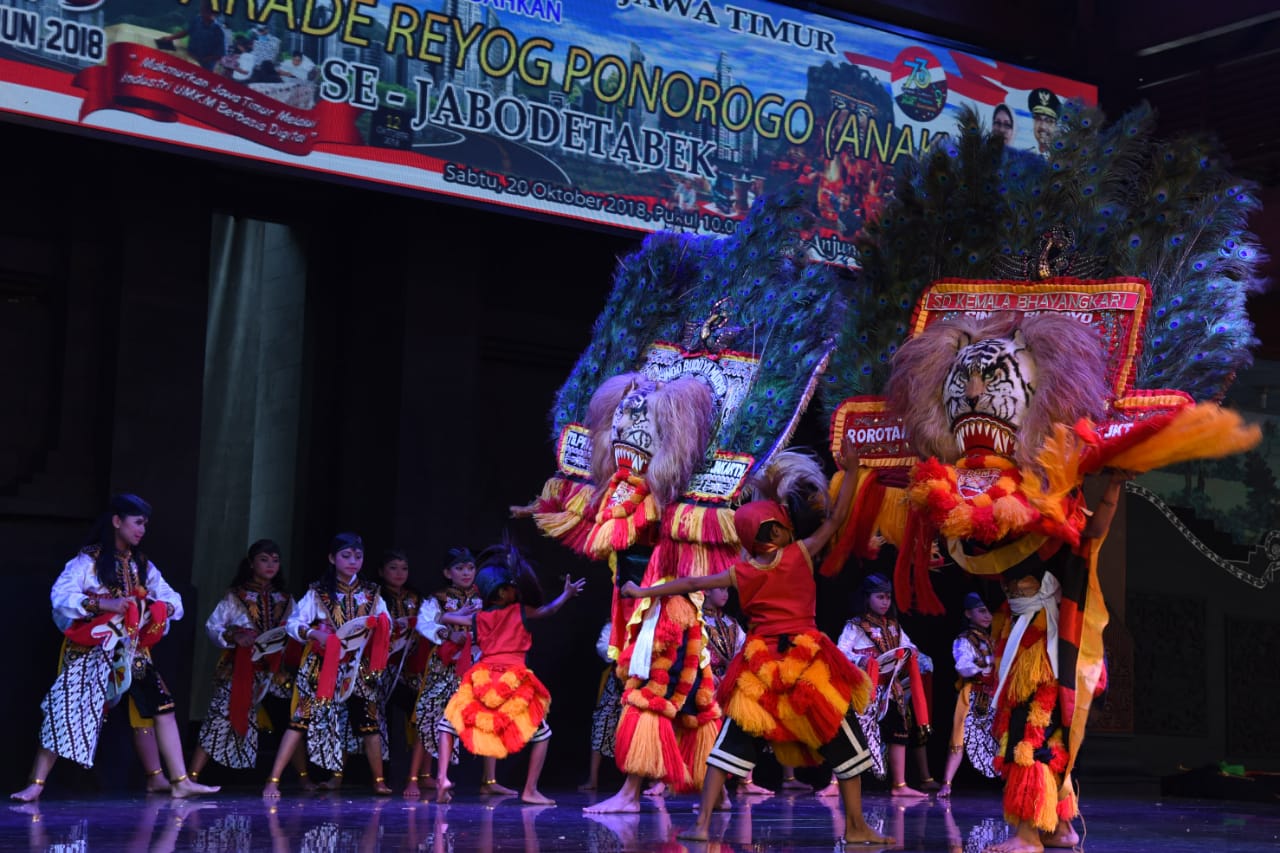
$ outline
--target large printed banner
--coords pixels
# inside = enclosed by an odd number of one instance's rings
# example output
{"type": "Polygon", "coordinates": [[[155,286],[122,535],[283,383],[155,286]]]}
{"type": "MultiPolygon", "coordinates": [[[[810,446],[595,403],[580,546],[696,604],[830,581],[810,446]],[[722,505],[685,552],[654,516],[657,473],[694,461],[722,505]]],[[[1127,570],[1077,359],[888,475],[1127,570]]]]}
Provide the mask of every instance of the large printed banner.
{"type": "Polygon", "coordinates": [[[796,182],[813,186],[813,252],[826,260],[856,265],[855,236],[893,193],[893,165],[903,157],[916,157],[953,131],[958,110],[969,104],[1014,148],[1043,152],[1051,143],[1064,99],[1097,100],[1091,86],[764,0],[284,0],[0,0],[0,110],[394,186],[636,230],[681,229],[730,234],[756,195],[796,182]]]}

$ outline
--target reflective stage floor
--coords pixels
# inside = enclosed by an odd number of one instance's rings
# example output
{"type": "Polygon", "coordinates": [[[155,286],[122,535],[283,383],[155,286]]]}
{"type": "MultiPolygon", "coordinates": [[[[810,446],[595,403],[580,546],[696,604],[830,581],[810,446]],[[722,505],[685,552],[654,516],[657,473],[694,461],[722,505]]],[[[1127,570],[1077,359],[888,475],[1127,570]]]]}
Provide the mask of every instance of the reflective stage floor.
{"type": "MultiPolygon", "coordinates": [[[[522,806],[516,798],[481,798],[463,791],[447,806],[375,797],[355,788],[335,794],[305,796],[290,794],[273,806],[246,790],[229,791],[199,800],[177,801],[163,795],[60,799],[52,795],[37,805],[12,804],[0,812],[0,851],[203,851],[311,851],[329,853],[364,851],[671,851],[833,851],[841,823],[838,802],[807,795],[736,799],[733,811],[715,816],[711,843],[677,842],[674,833],[692,823],[695,800],[689,796],[645,801],[639,814],[588,816],[581,809],[602,796],[547,790],[558,801],[556,806],[522,806]]],[[[1206,853],[1280,850],[1280,805],[1094,794],[1085,792],[1084,850],[1206,853]]],[[[930,799],[906,806],[874,791],[866,796],[866,812],[872,824],[898,840],[897,850],[975,851],[1006,836],[996,793],[957,793],[950,805],[930,799]]]]}

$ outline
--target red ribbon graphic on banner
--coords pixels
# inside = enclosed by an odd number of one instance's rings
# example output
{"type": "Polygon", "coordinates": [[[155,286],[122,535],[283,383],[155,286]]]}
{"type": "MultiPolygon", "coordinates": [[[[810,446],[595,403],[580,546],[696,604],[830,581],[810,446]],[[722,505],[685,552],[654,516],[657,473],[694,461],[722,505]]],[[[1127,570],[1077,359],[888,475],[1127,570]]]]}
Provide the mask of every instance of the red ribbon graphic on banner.
{"type": "Polygon", "coordinates": [[[86,91],[78,118],[102,109],[123,110],[158,121],[176,121],[181,115],[225,132],[289,154],[306,155],[319,143],[360,145],[364,144],[355,126],[357,110],[348,104],[322,101],[313,109],[298,109],[271,98],[229,78],[223,77],[155,49],[127,41],[109,44],[105,64],[88,68],[76,75],[73,85],[86,91]]]}

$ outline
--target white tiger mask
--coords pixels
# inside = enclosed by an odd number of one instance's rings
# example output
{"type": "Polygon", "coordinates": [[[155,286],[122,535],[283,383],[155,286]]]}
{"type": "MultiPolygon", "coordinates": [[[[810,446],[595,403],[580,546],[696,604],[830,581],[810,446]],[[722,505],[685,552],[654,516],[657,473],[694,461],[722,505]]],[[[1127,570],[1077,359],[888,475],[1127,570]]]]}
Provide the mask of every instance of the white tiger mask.
{"type": "Polygon", "coordinates": [[[632,471],[637,474],[642,474],[652,458],[658,443],[657,424],[650,416],[648,401],[649,396],[657,387],[639,385],[629,390],[618,403],[611,421],[612,446],[616,464],[621,464],[624,458],[630,462],[632,471]]]}
{"type": "Polygon", "coordinates": [[[987,338],[972,343],[966,334],[958,340],[959,348],[944,388],[943,401],[952,432],[963,454],[985,450],[1008,458],[1014,454],[1017,436],[1034,396],[1038,378],[1036,363],[1019,328],[1009,337],[987,338]]]}
{"type": "Polygon", "coordinates": [[[592,397],[588,411],[588,421],[592,442],[592,476],[603,487],[624,464],[631,474],[642,476],[662,507],[674,502],[687,486],[689,479],[704,457],[712,435],[715,407],[712,393],[704,382],[690,375],[663,383],[638,373],[626,373],[607,379],[592,397]]]}
{"type": "Polygon", "coordinates": [[[916,453],[951,463],[972,452],[997,452],[1031,471],[1037,468],[1036,456],[1055,424],[1075,424],[1081,417],[1096,420],[1104,416],[1111,392],[1107,370],[1107,351],[1096,329],[1075,318],[1047,312],[1029,315],[1012,312],[1000,312],[980,317],[957,316],[931,323],[904,343],[895,355],[886,393],[892,411],[899,413],[916,453]]]}

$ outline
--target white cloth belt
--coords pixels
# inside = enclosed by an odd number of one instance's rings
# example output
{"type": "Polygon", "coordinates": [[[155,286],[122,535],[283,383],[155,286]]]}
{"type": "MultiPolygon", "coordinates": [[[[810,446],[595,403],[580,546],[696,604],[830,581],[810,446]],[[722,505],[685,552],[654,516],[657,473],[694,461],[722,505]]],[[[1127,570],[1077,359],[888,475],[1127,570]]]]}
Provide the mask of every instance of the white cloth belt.
{"type": "Polygon", "coordinates": [[[633,646],[629,675],[641,678],[647,679],[651,670],[655,632],[661,609],[660,601],[653,599],[651,605],[647,610],[639,627],[633,646]]]}
{"type": "Polygon", "coordinates": [[[1021,639],[1039,611],[1044,610],[1046,615],[1046,649],[1055,679],[1059,672],[1058,647],[1058,634],[1059,604],[1061,600],[1061,587],[1055,576],[1046,572],[1041,580],[1039,590],[1036,595],[1008,599],[1010,609],[1017,617],[1009,636],[1000,664],[998,684],[995,694],[998,702],[1003,693],[1003,689],[1014,658],[1019,651],[1021,639]]]}

